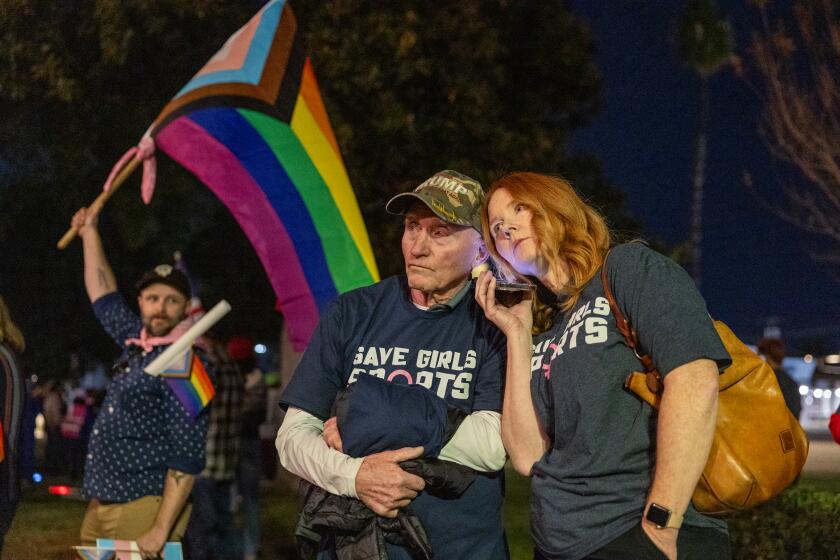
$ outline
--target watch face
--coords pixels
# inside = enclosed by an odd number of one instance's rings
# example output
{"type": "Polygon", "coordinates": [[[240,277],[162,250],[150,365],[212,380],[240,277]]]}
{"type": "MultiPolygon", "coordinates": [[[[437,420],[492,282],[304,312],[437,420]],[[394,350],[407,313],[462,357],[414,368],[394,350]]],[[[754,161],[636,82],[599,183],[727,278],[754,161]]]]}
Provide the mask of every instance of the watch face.
{"type": "Polygon", "coordinates": [[[670,518],[671,511],[654,503],[650,505],[650,506],[646,515],[646,519],[651,522],[660,527],[666,527],[670,518]]]}

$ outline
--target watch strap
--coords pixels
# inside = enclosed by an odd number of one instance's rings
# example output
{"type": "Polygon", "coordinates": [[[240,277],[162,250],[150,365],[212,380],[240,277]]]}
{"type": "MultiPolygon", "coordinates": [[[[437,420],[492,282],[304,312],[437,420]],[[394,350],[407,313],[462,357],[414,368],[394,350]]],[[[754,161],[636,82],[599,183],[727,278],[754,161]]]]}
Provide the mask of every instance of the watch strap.
{"type": "Polygon", "coordinates": [[[684,516],[680,515],[678,516],[672,513],[666,526],[666,528],[679,529],[683,522],[684,516]]]}

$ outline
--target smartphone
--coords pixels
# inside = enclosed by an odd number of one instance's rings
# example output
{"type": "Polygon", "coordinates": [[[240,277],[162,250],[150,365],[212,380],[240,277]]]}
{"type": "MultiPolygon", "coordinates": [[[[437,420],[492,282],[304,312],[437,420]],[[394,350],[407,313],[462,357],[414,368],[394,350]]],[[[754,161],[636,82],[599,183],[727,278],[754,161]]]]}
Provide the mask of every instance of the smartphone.
{"type": "Polygon", "coordinates": [[[497,282],[495,290],[495,298],[497,302],[506,307],[510,307],[521,302],[530,291],[532,294],[536,287],[532,284],[527,283],[497,282]]]}

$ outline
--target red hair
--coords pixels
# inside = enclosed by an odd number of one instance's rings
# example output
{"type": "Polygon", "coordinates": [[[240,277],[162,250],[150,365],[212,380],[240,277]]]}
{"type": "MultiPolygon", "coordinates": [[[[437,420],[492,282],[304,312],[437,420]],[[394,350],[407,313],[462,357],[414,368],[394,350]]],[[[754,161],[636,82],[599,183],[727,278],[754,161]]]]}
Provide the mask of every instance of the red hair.
{"type": "Polygon", "coordinates": [[[569,280],[563,289],[567,297],[560,307],[564,312],[570,309],[577,303],[583,288],[595,275],[603,263],[612,241],[612,235],[603,217],[592,207],[582,200],[567,181],[559,177],[530,172],[516,172],[499,179],[492,184],[482,207],[482,221],[485,244],[495,260],[511,268],[509,264],[499,255],[489,228],[488,203],[495,191],[505,189],[516,202],[527,207],[532,213],[532,227],[536,236],[537,251],[554,274],[562,276],[562,263],[566,264],[569,280]]]}

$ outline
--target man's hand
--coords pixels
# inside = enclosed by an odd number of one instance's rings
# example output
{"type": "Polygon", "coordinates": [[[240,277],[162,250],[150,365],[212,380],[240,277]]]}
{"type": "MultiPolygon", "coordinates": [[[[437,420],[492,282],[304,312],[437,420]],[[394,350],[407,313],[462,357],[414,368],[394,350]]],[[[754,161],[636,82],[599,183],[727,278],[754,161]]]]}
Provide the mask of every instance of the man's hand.
{"type": "Polygon", "coordinates": [[[397,516],[398,510],[407,506],[425,486],[425,481],[421,478],[403,471],[397,463],[422,457],[423,447],[415,447],[382,452],[365,457],[356,476],[356,493],[358,497],[367,507],[380,516],[393,518],[397,516]]]}
{"type": "Polygon", "coordinates": [[[148,532],[138,538],[137,542],[139,550],[143,559],[153,559],[160,558],[160,554],[166,542],[167,535],[166,531],[154,525],[148,532]]]}
{"type": "Polygon", "coordinates": [[[85,234],[93,230],[96,230],[98,226],[98,219],[99,209],[93,207],[89,208],[82,208],[78,210],[71,220],[71,227],[76,228],[80,237],[84,237],[85,234]]]}
{"type": "Polygon", "coordinates": [[[327,446],[338,451],[343,453],[343,446],[339,430],[338,429],[336,417],[330,417],[324,424],[324,428],[322,436],[327,446]]]}
{"type": "Polygon", "coordinates": [[[656,546],[671,560],[677,560],[677,547],[678,529],[666,528],[660,529],[647,520],[643,519],[642,524],[642,529],[656,546]]]}

